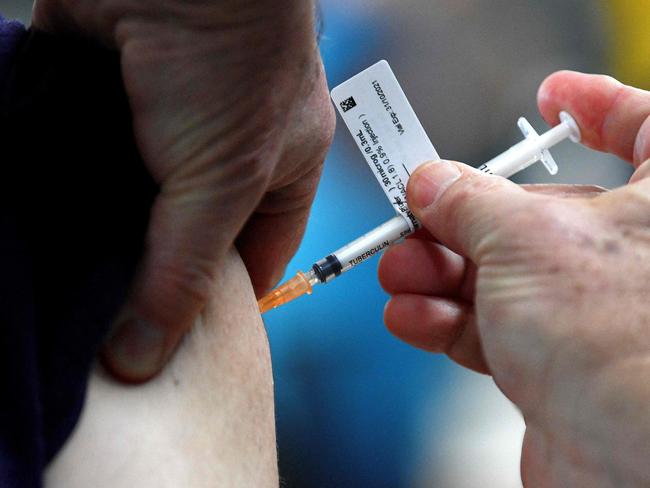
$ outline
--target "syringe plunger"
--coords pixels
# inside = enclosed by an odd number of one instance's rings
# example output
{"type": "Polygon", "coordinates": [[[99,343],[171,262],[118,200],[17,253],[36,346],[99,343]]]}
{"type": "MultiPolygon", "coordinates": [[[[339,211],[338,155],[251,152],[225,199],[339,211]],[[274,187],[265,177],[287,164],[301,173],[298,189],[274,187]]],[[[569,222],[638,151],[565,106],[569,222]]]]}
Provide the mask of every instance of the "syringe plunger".
{"type": "Polygon", "coordinates": [[[558,170],[557,165],[549,151],[549,149],[568,137],[574,142],[579,142],[581,137],[579,128],[572,116],[566,112],[560,112],[559,116],[561,123],[542,134],[538,134],[528,121],[522,116],[518,121],[518,126],[525,137],[525,139],[491,160],[481,165],[478,169],[484,172],[502,176],[507,178],[539,161],[543,163],[551,175],[555,175],[558,170]]]}

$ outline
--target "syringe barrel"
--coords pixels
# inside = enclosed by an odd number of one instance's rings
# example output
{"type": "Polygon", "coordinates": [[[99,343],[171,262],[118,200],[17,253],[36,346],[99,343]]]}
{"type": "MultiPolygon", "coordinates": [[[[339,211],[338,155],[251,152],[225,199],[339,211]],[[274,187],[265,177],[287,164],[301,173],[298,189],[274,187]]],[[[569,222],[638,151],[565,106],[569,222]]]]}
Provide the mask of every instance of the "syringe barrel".
{"type": "Polygon", "coordinates": [[[572,129],[566,124],[562,123],[535,138],[526,139],[513,146],[508,150],[482,165],[480,169],[488,173],[499,175],[508,178],[538,161],[543,151],[552,147],[573,134],[572,129]]]}
{"type": "Polygon", "coordinates": [[[371,257],[412,232],[405,217],[398,215],[367,233],[361,237],[333,253],[339,260],[342,266],[342,273],[371,257]]]}
{"type": "Polygon", "coordinates": [[[319,261],[312,268],[320,282],[326,282],[360,264],[411,233],[409,223],[404,216],[398,215],[319,261]]]}

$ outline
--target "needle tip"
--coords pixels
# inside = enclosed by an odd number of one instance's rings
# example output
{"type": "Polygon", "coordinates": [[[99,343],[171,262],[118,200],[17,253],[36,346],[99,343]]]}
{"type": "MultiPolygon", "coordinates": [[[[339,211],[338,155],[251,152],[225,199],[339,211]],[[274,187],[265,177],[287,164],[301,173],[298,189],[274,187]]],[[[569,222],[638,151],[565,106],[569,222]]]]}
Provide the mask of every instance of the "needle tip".
{"type": "Polygon", "coordinates": [[[305,294],[311,294],[312,290],[312,286],[307,278],[303,273],[299,271],[296,276],[278,287],[265,296],[258,300],[259,309],[262,314],[268,311],[279,307],[305,294]]]}

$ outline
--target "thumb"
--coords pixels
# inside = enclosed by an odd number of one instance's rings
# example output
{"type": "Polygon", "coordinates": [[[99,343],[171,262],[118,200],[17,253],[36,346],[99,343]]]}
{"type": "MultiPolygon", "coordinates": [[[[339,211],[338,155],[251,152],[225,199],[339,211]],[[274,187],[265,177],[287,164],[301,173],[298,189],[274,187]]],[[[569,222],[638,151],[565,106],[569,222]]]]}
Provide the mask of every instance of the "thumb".
{"type": "Polygon", "coordinates": [[[432,236],[455,252],[470,259],[476,263],[480,261],[483,244],[489,242],[491,237],[496,237],[503,224],[509,221],[510,217],[527,208],[528,204],[535,196],[508,180],[499,176],[487,175],[461,163],[445,161],[422,164],[413,174],[409,180],[407,192],[410,209],[432,236]]]}
{"type": "Polygon", "coordinates": [[[581,131],[581,143],[597,150],[611,153],[633,163],[637,166],[650,157],[650,92],[627,86],[608,76],[584,74],[570,71],[560,71],[549,76],[541,85],[538,94],[539,111],[552,126],[558,119],[558,113],[563,110],[567,111],[576,119],[581,131]]]}
{"type": "Polygon", "coordinates": [[[224,186],[216,183],[208,185],[213,191],[195,189],[191,192],[169,191],[164,185],[152,208],[144,253],[127,302],[116,322],[103,351],[104,363],[113,374],[125,381],[140,382],[151,378],[163,367],[183,336],[193,325],[209,298],[214,295],[222,259],[257,201],[253,186],[262,187],[260,183],[246,187],[241,177],[232,186],[251,198],[236,198],[226,190],[217,191],[224,186]]]}

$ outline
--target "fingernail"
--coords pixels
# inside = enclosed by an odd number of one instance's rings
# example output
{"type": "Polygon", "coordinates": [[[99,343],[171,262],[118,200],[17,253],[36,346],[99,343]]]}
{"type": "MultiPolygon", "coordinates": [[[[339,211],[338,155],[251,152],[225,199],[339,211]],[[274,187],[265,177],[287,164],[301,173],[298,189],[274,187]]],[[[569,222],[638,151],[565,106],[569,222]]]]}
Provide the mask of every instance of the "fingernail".
{"type": "Polygon", "coordinates": [[[460,177],[461,172],[456,165],[447,161],[440,161],[438,162],[428,163],[418,169],[413,175],[410,181],[411,201],[414,206],[418,208],[424,208],[434,204],[451,184],[460,177]]]}
{"type": "Polygon", "coordinates": [[[120,322],[106,344],[105,355],[118,375],[126,375],[135,379],[143,379],[154,375],[161,367],[164,361],[165,343],[165,337],[163,329],[147,321],[135,318],[130,318],[120,322]]]}

